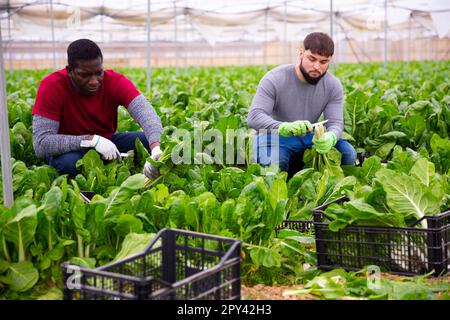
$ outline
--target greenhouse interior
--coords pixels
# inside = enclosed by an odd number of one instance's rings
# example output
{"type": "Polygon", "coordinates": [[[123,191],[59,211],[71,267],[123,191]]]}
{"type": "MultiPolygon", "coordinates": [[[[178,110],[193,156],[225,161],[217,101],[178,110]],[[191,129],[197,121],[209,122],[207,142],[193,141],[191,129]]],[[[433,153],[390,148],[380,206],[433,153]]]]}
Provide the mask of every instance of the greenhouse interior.
{"type": "MultiPolygon", "coordinates": [[[[0,0],[0,151],[1,155],[0,206],[0,300],[246,300],[283,300],[300,307],[312,300],[450,300],[450,2],[445,0],[129,0],[119,1],[97,0],[0,0]]],[[[268,304],[258,312],[272,312],[268,304]]]]}

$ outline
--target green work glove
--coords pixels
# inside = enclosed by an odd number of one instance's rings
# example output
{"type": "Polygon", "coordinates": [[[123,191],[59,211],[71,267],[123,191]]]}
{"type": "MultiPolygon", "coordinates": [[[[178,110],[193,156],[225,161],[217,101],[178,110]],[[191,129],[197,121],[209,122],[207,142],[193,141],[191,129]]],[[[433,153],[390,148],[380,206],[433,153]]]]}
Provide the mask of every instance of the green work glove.
{"type": "Polygon", "coordinates": [[[316,140],[314,135],[313,140],[314,147],[318,153],[323,154],[328,153],[331,149],[336,144],[337,140],[336,134],[333,132],[329,131],[324,133],[322,138],[316,140]]]}
{"type": "Polygon", "coordinates": [[[312,127],[311,123],[307,120],[297,120],[299,121],[289,122],[284,122],[279,126],[278,131],[279,135],[284,137],[297,136],[301,136],[306,134],[307,132],[312,131],[312,127]]]}

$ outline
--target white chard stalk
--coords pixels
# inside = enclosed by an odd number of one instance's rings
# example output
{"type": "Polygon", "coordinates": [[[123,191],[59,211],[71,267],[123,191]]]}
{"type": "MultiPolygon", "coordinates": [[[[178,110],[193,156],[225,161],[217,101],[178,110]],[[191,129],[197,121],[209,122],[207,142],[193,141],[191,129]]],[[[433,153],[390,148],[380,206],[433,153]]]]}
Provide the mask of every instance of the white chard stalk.
{"type": "Polygon", "coordinates": [[[315,139],[321,139],[323,137],[324,133],[324,128],[323,124],[319,124],[314,127],[315,137],[315,139]]]}
{"type": "MultiPolygon", "coordinates": [[[[322,171],[322,170],[327,162],[327,158],[326,155],[322,155],[318,153],[315,155],[313,159],[313,167],[315,170],[322,171]]],[[[322,138],[324,134],[325,131],[324,126],[322,123],[316,123],[314,127],[314,139],[317,140],[322,138]]]]}

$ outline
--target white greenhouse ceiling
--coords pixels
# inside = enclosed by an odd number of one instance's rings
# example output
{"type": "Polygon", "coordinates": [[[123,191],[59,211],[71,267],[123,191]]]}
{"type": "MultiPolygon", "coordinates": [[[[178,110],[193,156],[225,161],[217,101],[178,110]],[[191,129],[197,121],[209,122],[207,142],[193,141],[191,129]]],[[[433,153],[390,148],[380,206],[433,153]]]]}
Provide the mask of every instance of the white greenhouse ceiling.
{"type": "Polygon", "coordinates": [[[218,42],[249,41],[261,42],[274,41],[296,41],[303,38],[309,32],[318,30],[332,33],[335,39],[347,38],[358,39],[383,38],[386,26],[389,39],[400,39],[410,37],[450,37],[450,1],[442,0],[352,0],[315,0],[285,1],[281,0],[257,1],[215,0],[211,1],[189,0],[172,1],[166,0],[133,0],[115,1],[83,0],[71,1],[67,0],[51,1],[0,0],[0,5],[3,36],[13,41],[49,41],[53,38],[57,41],[69,41],[82,37],[88,37],[98,41],[145,41],[147,37],[147,22],[151,20],[151,41],[165,41],[188,42],[205,40],[212,45],[218,42]],[[150,16],[148,9],[150,3],[150,16]]]}

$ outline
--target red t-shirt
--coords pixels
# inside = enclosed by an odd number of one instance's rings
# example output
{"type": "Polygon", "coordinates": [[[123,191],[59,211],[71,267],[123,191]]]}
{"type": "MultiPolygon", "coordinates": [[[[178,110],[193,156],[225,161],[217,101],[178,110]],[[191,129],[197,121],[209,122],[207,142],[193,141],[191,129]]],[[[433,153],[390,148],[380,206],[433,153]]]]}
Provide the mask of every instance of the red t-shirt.
{"type": "Polygon", "coordinates": [[[104,78],[99,90],[95,96],[85,96],[81,95],[77,92],[68,75],[66,70],[62,69],[49,75],[42,80],[39,86],[34,107],[32,113],[52,119],[60,123],[58,134],[79,135],[97,134],[109,139],[116,132],[117,126],[117,110],[119,105],[127,107],[132,100],[140,94],[140,93],[131,81],[124,76],[112,70],[106,70],[104,73],[104,78]]]}

